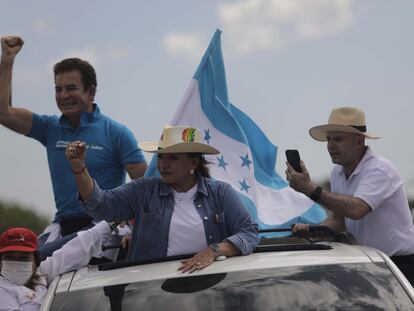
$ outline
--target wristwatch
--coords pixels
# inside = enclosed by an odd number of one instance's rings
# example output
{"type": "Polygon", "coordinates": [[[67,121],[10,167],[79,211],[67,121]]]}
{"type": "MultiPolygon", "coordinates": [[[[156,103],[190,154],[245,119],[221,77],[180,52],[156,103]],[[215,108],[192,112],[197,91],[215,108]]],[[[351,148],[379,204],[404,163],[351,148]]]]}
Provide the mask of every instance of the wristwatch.
{"type": "Polygon", "coordinates": [[[216,254],[215,258],[216,257],[217,257],[221,255],[221,251],[219,245],[216,243],[214,243],[207,246],[212,249],[216,254]]]}
{"type": "Polygon", "coordinates": [[[323,189],[319,186],[317,186],[314,190],[309,196],[309,198],[315,202],[318,202],[320,200],[322,192],[323,189]]]}

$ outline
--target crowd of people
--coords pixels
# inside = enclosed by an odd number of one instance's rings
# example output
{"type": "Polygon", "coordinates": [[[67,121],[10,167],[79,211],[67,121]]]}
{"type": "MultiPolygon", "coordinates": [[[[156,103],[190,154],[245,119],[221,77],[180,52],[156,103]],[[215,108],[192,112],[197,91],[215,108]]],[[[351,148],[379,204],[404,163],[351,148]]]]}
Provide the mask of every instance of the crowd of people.
{"type": "Polygon", "coordinates": [[[46,147],[57,211],[53,222],[38,238],[30,230],[23,228],[11,228],[2,235],[0,243],[0,309],[38,309],[47,287],[54,276],[87,264],[91,256],[102,257],[102,243],[111,236],[107,221],[97,222],[102,219],[117,222],[133,220],[132,238],[129,243],[127,260],[147,259],[184,254],[196,254],[177,267],[184,273],[198,271],[211,264],[220,256],[247,255],[254,250],[258,242],[258,227],[230,185],[210,179],[208,166],[203,154],[216,154],[220,152],[201,141],[200,130],[186,126],[166,127],[160,144],[142,144],[142,150],[157,153],[157,166],[160,172],[160,178],[143,178],[147,165],[136,140],[129,129],[102,114],[94,99],[97,89],[95,69],[87,62],[77,58],[64,59],[54,66],[55,97],[61,116],[51,116],[39,115],[26,109],[13,107],[11,99],[12,70],[15,57],[24,44],[20,37],[9,36],[1,38],[2,54],[0,64],[0,124],[16,132],[36,139],[46,147]],[[125,185],[125,170],[133,180],[125,185]]]}
{"type": "MultiPolygon", "coordinates": [[[[12,103],[12,73],[15,57],[23,46],[23,40],[15,35],[1,38],[2,54],[0,64],[0,124],[16,132],[37,140],[46,147],[56,206],[56,213],[53,221],[39,237],[27,228],[10,228],[0,236],[0,309],[37,310],[54,276],[87,264],[92,257],[103,257],[102,244],[109,239],[113,228],[107,222],[131,221],[132,233],[125,241],[129,241],[126,260],[156,259],[173,255],[195,254],[176,268],[184,273],[193,273],[211,265],[220,256],[249,255],[259,243],[258,227],[231,185],[211,178],[208,165],[204,155],[221,153],[217,149],[203,142],[199,129],[185,125],[165,126],[158,142],[139,143],[129,129],[101,113],[94,99],[97,89],[96,71],[87,61],[76,58],[63,59],[54,66],[55,97],[60,116],[41,115],[22,108],[15,108],[12,103]],[[147,166],[142,150],[156,155],[159,177],[143,177],[147,166]],[[125,184],[126,171],[132,179],[125,184]]],[[[302,172],[297,171],[287,162],[286,178],[293,189],[306,195],[332,212],[330,216],[323,224],[338,232],[345,230],[353,234],[359,243],[379,249],[389,256],[413,285],[414,278],[414,227],[403,182],[391,161],[376,155],[364,140],[379,138],[367,132],[364,111],[353,107],[342,107],[332,110],[327,124],[310,128],[309,133],[313,139],[325,142],[334,167],[331,174],[330,190],[322,188],[312,181],[304,162],[300,162],[302,172]]],[[[297,234],[306,234],[309,230],[309,224],[296,224],[291,231],[297,234]]]]}

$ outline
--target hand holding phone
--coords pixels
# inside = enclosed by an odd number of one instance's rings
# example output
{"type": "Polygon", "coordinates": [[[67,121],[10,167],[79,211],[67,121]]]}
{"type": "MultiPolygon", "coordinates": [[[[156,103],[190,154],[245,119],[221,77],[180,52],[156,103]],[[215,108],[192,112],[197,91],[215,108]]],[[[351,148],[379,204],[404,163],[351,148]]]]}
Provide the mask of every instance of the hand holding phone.
{"type": "Polygon", "coordinates": [[[285,152],[288,163],[292,166],[294,170],[298,172],[302,172],[302,169],[300,165],[300,156],[298,150],[294,149],[289,149],[285,151],[285,152]]]}

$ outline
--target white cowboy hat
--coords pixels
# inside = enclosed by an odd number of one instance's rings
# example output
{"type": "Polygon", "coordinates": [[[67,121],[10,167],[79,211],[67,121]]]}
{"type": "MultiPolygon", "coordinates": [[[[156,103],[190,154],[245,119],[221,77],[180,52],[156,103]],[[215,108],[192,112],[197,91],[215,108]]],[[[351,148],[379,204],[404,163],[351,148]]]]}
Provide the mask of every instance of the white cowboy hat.
{"type": "Polygon", "coordinates": [[[363,111],[357,108],[351,107],[340,107],[332,110],[328,120],[328,124],[312,127],[309,131],[310,136],[316,140],[321,141],[327,141],[326,136],[328,132],[344,132],[358,134],[362,135],[370,139],[376,139],[381,138],[367,132],[366,127],[365,116],[363,111]]]}
{"type": "Polygon", "coordinates": [[[202,143],[201,132],[196,128],[188,126],[171,126],[167,125],[164,128],[159,142],[144,142],[139,144],[139,147],[143,150],[150,153],[191,153],[214,154],[219,154],[220,152],[216,149],[206,144],[202,143]]]}

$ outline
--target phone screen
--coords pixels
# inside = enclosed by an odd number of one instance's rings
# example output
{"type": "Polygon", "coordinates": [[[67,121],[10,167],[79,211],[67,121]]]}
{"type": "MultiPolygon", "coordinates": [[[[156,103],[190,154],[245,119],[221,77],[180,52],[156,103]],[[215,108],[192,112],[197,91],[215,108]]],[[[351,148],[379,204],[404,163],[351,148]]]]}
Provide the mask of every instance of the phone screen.
{"type": "Polygon", "coordinates": [[[285,152],[287,160],[292,167],[298,172],[302,172],[302,170],[300,164],[300,158],[299,151],[295,149],[289,149],[285,151],[285,152]]]}

